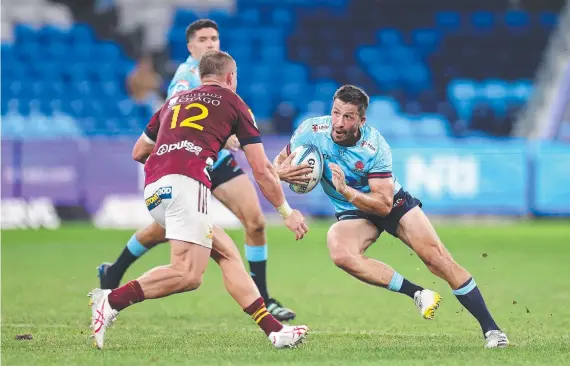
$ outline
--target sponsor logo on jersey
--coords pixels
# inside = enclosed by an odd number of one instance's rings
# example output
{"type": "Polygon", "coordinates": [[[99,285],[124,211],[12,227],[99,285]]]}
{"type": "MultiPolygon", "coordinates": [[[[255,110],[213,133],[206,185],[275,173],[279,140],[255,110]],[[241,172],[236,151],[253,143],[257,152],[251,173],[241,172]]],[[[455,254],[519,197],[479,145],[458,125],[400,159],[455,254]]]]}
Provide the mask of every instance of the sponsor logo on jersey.
{"type": "Polygon", "coordinates": [[[313,132],[318,133],[322,133],[328,131],[329,127],[329,125],[327,124],[313,124],[312,127],[313,132]]]}
{"type": "Polygon", "coordinates": [[[171,199],[172,197],[172,189],[171,185],[166,187],[160,187],[154,194],[149,197],[145,199],[145,203],[149,211],[159,206],[163,199],[171,199]]]}
{"type": "Polygon", "coordinates": [[[358,160],[354,165],[354,170],[358,172],[362,172],[364,169],[365,165],[362,161],[358,160]]]}
{"type": "Polygon", "coordinates": [[[375,153],[377,150],[376,146],[374,146],[371,142],[367,141],[363,141],[362,143],[361,141],[361,147],[364,147],[369,149],[373,152],[375,153]]]}
{"type": "Polygon", "coordinates": [[[199,156],[202,150],[202,147],[195,145],[191,142],[186,140],[184,140],[174,144],[164,144],[159,147],[156,152],[156,155],[162,155],[177,150],[184,149],[199,156]]]}
{"type": "Polygon", "coordinates": [[[198,66],[192,66],[189,68],[189,72],[194,74],[198,75],[198,66]]]}

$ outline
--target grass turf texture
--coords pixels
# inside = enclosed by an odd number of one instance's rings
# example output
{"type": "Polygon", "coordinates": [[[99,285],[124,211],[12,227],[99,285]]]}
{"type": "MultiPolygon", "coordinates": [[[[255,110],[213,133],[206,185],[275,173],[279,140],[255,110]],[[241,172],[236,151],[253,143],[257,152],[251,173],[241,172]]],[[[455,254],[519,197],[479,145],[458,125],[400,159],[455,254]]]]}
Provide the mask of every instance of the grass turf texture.
{"type": "MultiPolygon", "coordinates": [[[[410,250],[388,235],[383,235],[367,254],[390,264],[411,281],[439,291],[445,297],[434,321],[423,320],[408,297],[361,283],[336,268],[328,258],[325,239],[328,223],[313,223],[309,235],[298,243],[282,228],[269,228],[269,293],[299,313],[295,323],[310,325],[312,333],[307,343],[297,350],[275,350],[249,317],[237,306],[223,288],[219,269],[213,261],[209,265],[203,286],[197,291],[142,303],[125,310],[107,334],[106,348],[101,351],[93,348],[88,338],[90,313],[86,293],[98,285],[95,268],[100,262],[114,260],[130,236],[130,231],[105,231],[83,226],[73,226],[54,231],[3,231],[2,239],[2,363],[6,365],[89,364],[139,365],[208,364],[406,364],[470,365],[491,364],[566,364],[570,351],[570,287],[568,283],[570,276],[570,225],[566,222],[527,222],[499,227],[446,225],[438,227],[440,235],[456,259],[473,273],[493,314],[510,338],[512,345],[509,349],[485,350],[478,324],[460,305],[444,282],[433,276],[410,250]],[[17,335],[32,334],[33,340],[16,340],[17,335]]],[[[168,246],[162,245],[147,254],[129,270],[125,279],[133,279],[151,267],[169,261],[168,246]]],[[[241,231],[230,231],[240,250],[243,246],[241,231]]]]}

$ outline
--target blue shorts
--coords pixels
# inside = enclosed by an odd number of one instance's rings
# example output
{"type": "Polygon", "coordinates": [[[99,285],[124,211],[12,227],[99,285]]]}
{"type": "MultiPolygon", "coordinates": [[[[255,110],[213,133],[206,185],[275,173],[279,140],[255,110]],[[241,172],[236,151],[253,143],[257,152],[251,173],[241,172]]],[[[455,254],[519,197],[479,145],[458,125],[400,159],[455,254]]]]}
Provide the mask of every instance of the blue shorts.
{"type": "Polygon", "coordinates": [[[245,174],[243,170],[239,166],[233,155],[230,154],[224,158],[210,173],[211,180],[212,184],[211,190],[212,192],[219,186],[223,184],[240,175],[245,174]]]}
{"type": "Polygon", "coordinates": [[[394,197],[392,209],[388,216],[382,217],[357,210],[350,210],[337,213],[335,215],[338,221],[357,219],[366,219],[375,225],[381,233],[385,231],[397,238],[396,232],[400,219],[413,208],[417,206],[422,207],[421,201],[415,198],[402,188],[394,197]]]}

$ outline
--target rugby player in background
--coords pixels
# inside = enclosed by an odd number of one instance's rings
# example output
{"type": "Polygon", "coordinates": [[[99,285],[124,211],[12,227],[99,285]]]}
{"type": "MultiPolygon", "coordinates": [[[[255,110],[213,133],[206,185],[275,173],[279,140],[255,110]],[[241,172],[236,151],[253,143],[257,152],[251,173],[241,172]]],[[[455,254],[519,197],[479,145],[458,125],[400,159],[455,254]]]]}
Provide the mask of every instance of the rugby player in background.
{"type": "MultiPolygon", "coordinates": [[[[268,257],[268,249],[265,230],[265,222],[256,192],[252,183],[237,164],[235,159],[230,150],[236,150],[240,147],[238,140],[233,136],[228,139],[226,148],[220,152],[211,172],[212,186],[211,190],[214,196],[235,214],[245,228],[245,256],[249,263],[250,273],[267,305],[268,311],[278,319],[284,321],[294,319],[296,315],[294,311],[285,307],[274,298],[270,297],[267,286],[266,264],[268,257]]],[[[190,55],[186,61],[179,66],[169,86],[168,93],[169,97],[181,91],[193,89],[201,84],[198,73],[198,63],[203,54],[210,50],[220,50],[218,27],[214,20],[202,19],[194,22],[187,28],[186,35],[187,45],[190,55]]],[[[133,263],[149,249],[158,244],[165,241],[165,231],[157,223],[153,223],[132,235],[119,257],[113,264],[105,263],[98,267],[101,288],[110,289],[118,287],[125,272],[133,263]]],[[[297,172],[306,173],[311,169],[307,167],[297,167],[297,172]]]]}
{"type": "Polygon", "coordinates": [[[432,273],[446,281],[459,301],[478,321],[485,337],[487,348],[505,347],[510,343],[489,312],[480,291],[470,273],[458,264],[444,246],[430,222],[422,210],[421,202],[407,193],[393,175],[391,149],[379,131],[366,124],[366,111],[370,97],[361,89],[348,84],[337,90],[334,96],[331,116],[312,118],[302,122],[292,137],[290,143],[275,159],[276,169],[281,179],[287,182],[297,174],[290,174],[290,153],[299,146],[311,144],[317,147],[324,159],[324,169],[320,183],[335,207],[338,222],[331,226],[327,235],[327,244],[331,258],[336,265],[361,281],[407,295],[414,300],[423,317],[427,319],[433,318],[441,300],[439,294],[410,282],[389,266],[364,255],[368,247],[385,231],[399,239],[412,249],[421,259],[432,273]]]}
{"type": "Polygon", "coordinates": [[[120,311],[139,302],[197,289],[201,284],[210,256],[218,261],[224,272],[224,282],[228,291],[261,328],[276,348],[293,347],[302,341],[309,329],[305,326],[284,326],[270,314],[252,279],[245,270],[241,261],[231,272],[219,262],[225,254],[237,251],[231,239],[218,227],[215,234],[209,211],[212,182],[210,176],[210,168],[229,137],[235,134],[239,140],[258,184],[265,197],[274,205],[284,220],[285,225],[301,240],[308,229],[302,215],[287,204],[277,175],[266,156],[252,112],[235,92],[237,85],[237,66],[232,57],[225,52],[211,51],[202,56],[199,69],[202,86],[175,94],[155,113],[133,150],[133,158],[145,164],[145,204],[155,222],[163,228],[171,247],[171,261],[169,265],[156,267],[138,278],[114,290],[95,289],[89,293],[92,312],[91,326],[96,346],[102,348],[107,327],[114,321],[120,311]]]}

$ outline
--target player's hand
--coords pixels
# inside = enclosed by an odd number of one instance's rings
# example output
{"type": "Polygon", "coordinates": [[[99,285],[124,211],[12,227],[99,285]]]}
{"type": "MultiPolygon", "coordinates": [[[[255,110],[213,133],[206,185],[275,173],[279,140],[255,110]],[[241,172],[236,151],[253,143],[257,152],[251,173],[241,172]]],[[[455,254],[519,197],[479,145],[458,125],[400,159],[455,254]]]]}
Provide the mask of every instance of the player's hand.
{"type": "Polygon", "coordinates": [[[228,139],[226,143],[225,148],[226,149],[236,152],[240,147],[241,146],[239,141],[236,135],[231,135],[228,139]]]}
{"type": "Polygon", "coordinates": [[[312,172],[312,168],[306,163],[301,164],[297,166],[291,166],[292,160],[295,157],[296,153],[294,152],[287,157],[280,165],[276,167],[276,171],[278,175],[280,180],[284,181],[290,184],[303,184],[309,182],[310,178],[307,175],[312,172]]]}
{"type": "Polygon", "coordinates": [[[346,182],[345,175],[343,171],[339,165],[333,163],[329,163],[329,168],[331,169],[332,173],[332,180],[337,192],[343,195],[344,195],[345,192],[347,188],[346,182]]]}
{"type": "Polygon", "coordinates": [[[308,231],[308,228],[305,222],[303,215],[297,210],[293,210],[291,215],[284,219],[285,224],[291,231],[295,233],[296,237],[296,240],[301,240],[308,231]]]}

